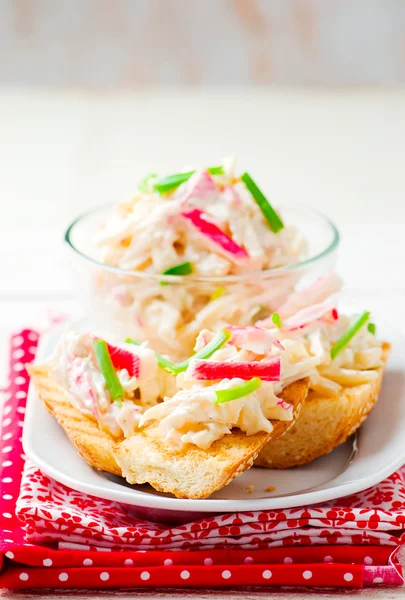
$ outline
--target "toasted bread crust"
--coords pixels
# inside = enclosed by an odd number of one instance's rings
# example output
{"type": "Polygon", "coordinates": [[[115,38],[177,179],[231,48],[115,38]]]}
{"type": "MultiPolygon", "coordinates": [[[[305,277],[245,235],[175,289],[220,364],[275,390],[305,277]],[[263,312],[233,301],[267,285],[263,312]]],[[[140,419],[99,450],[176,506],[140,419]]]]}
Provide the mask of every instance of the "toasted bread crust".
{"type": "MultiPolygon", "coordinates": [[[[206,498],[252,466],[254,460],[265,443],[282,435],[289,429],[293,422],[273,421],[274,430],[270,433],[263,432],[248,436],[239,430],[233,430],[231,434],[217,440],[207,451],[192,445],[177,451],[167,448],[162,439],[162,434],[157,425],[153,425],[128,438],[118,446],[116,456],[125,477],[131,483],[149,483],[157,490],[174,494],[177,498],[206,498]]],[[[303,380],[290,385],[283,392],[283,398],[294,405],[294,411],[297,416],[308,392],[308,380],[303,380]]]]}
{"type": "MultiPolygon", "coordinates": [[[[255,465],[270,468],[287,468],[306,464],[319,457],[329,453],[337,446],[341,444],[360,427],[376,403],[382,383],[384,368],[380,368],[378,378],[373,382],[352,387],[345,387],[340,395],[331,397],[322,397],[310,391],[298,417],[292,428],[280,439],[272,441],[264,446],[255,462],[255,465]]],[[[390,349],[389,343],[383,343],[384,363],[387,359],[390,349]]]]}
{"type": "Polygon", "coordinates": [[[44,366],[29,366],[29,372],[38,394],[50,413],[53,414],[62,427],[82,458],[95,469],[106,471],[116,475],[123,475],[116,461],[114,453],[116,442],[113,437],[100,429],[95,421],[83,414],[73,406],[66,391],[49,376],[49,370],[44,366]]]}
{"type": "Polygon", "coordinates": [[[294,405],[294,421],[273,421],[273,429],[271,433],[262,432],[249,436],[236,429],[230,434],[218,440],[206,451],[189,444],[183,451],[173,451],[165,445],[158,427],[152,426],[144,429],[123,441],[118,442],[106,432],[100,430],[96,422],[82,413],[71,404],[68,393],[49,376],[49,370],[44,366],[32,366],[29,371],[39,396],[61,425],[81,456],[94,468],[126,477],[129,483],[150,483],[156,490],[171,493],[181,498],[205,498],[251,467],[261,448],[271,439],[276,439],[287,431],[293,424],[298,415],[308,393],[308,380],[302,380],[288,386],[283,392],[283,398],[294,405]]]}

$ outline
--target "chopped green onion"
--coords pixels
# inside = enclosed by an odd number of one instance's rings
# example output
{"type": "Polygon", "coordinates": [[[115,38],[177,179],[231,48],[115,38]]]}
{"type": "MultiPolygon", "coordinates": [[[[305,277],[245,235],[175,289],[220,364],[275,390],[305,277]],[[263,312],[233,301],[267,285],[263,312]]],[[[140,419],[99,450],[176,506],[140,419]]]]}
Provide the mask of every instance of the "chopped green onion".
{"type": "Polygon", "coordinates": [[[282,322],[280,317],[278,313],[277,314],[276,312],[272,314],[272,321],[280,330],[282,326],[282,322]]]}
{"type": "Polygon", "coordinates": [[[217,287],[213,292],[210,297],[210,301],[213,301],[217,299],[222,297],[226,292],[226,289],[227,288],[219,286],[221,287],[217,287]]]}
{"type": "Polygon", "coordinates": [[[267,199],[250,176],[246,171],[241,177],[242,180],[252,195],[255,201],[261,210],[271,229],[275,233],[277,233],[283,229],[284,225],[281,219],[277,213],[273,208],[267,199]]]}
{"type": "Polygon", "coordinates": [[[210,174],[215,175],[222,175],[224,172],[223,166],[216,166],[212,167],[208,167],[207,170],[210,174]]]}
{"type": "MultiPolygon", "coordinates": [[[[195,172],[194,170],[186,172],[170,175],[164,178],[159,180],[153,185],[154,189],[161,193],[165,193],[170,191],[178,187],[183,183],[189,179],[195,172]]],[[[223,166],[208,167],[207,170],[210,174],[216,175],[223,174],[223,166]]]]}
{"type": "Polygon", "coordinates": [[[210,357],[219,349],[226,343],[231,339],[232,335],[230,331],[225,329],[218,332],[207,345],[192,356],[184,361],[175,365],[174,365],[177,373],[181,372],[186,371],[192,359],[206,359],[210,357]]]}
{"type": "Polygon", "coordinates": [[[106,386],[113,401],[117,402],[118,406],[122,407],[122,398],[124,397],[125,393],[123,388],[112,363],[106,342],[103,340],[94,340],[93,345],[97,360],[102,374],[105,380],[106,386]]]}
{"type": "Polygon", "coordinates": [[[260,378],[256,377],[248,381],[243,384],[230,388],[226,389],[216,390],[216,400],[213,402],[217,404],[227,402],[237,399],[241,398],[250,394],[256,390],[260,387],[262,382],[260,378]]]}
{"type": "Polygon", "coordinates": [[[367,328],[369,332],[373,335],[376,335],[376,325],[373,323],[369,323],[367,328]]]}
{"type": "MultiPolygon", "coordinates": [[[[173,375],[177,374],[174,363],[173,363],[164,357],[159,354],[155,352],[155,355],[159,366],[167,372],[173,375]]],[[[125,341],[126,343],[131,344],[136,346],[140,346],[141,344],[135,340],[131,338],[127,338],[125,341]]]]}
{"type": "MultiPolygon", "coordinates": [[[[175,364],[170,361],[159,354],[155,352],[158,363],[158,365],[166,371],[173,375],[176,375],[187,370],[191,359],[195,358],[200,359],[205,359],[210,357],[214,352],[220,348],[232,338],[232,333],[225,329],[217,333],[211,341],[203,348],[191,357],[180,363],[175,364]]],[[[125,341],[127,343],[139,346],[139,343],[131,338],[127,338],[125,341]]]]}
{"type": "Polygon", "coordinates": [[[369,320],[370,312],[364,311],[363,313],[348,329],[331,347],[331,357],[333,361],[338,354],[342,351],[355,335],[365,324],[369,320]]]}
{"type": "MultiPolygon", "coordinates": [[[[172,267],[162,272],[162,275],[188,275],[192,273],[193,271],[193,264],[190,262],[185,262],[178,265],[172,267]]],[[[161,286],[170,284],[168,283],[170,282],[160,282],[161,286]]]]}
{"type": "Polygon", "coordinates": [[[154,173],[150,173],[141,180],[138,184],[138,190],[139,190],[146,193],[150,191],[150,183],[151,179],[157,178],[157,174],[154,173]]]}

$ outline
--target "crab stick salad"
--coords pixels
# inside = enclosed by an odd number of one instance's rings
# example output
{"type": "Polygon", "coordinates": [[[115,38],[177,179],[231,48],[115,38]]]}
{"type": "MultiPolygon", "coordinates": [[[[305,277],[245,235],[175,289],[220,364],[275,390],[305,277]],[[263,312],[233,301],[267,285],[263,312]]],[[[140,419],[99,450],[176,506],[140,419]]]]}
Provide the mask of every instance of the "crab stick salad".
{"type": "Polygon", "coordinates": [[[107,341],[92,334],[85,334],[68,331],[61,338],[53,356],[50,360],[51,371],[49,375],[68,391],[72,404],[83,413],[95,419],[101,427],[115,437],[130,436],[138,426],[143,410],[159,402],[167,394],[172,392],[175,379],[166,371],[160,368],[158,359],[153,351],[146,347],[123,343],[112,340],[107,341]]]}
{"type": "Polygon", "coordinates": [[[218,166],[184,171],[164,177],[150,175],[140,182],[138,191],[130,202],[119,204],[97,233],[95,240],[101,261],[105,264],[142,275],[138,280],[107,272],[99,278],[99,294],[115,309],[116,317],[124,323],[131,323],[131,332],[136,325],[138,338],[152,340],[157,349],[186,354],[190,351],[197,334],[203,328],[219,327],[226,322],[244,326],[251,325],[264,306],[273,309],[293,288],[297,275],[289,274],[279,281],[273,281],[271,286],[257,282],[250,287],[244,283],[235,283],[229,286],[205,280],[205,285],[195,278],[224,278],[277,268],[297,263],[305,256],[306,244],[295,228],[285,223],[250,174],[235,175],[233,160],[229,160],[218,166]],[[182,276],[182,287],[175,286],[176,280],[175,276],[182,276]],[[144,278],[150,274],[156,279],[144,278]]]}
{"type": "Polygon", "coordinates": [[[237,427],[249,436],[260,431],[272,432],[272,420],[293,420],[293,406],[283,400],[283,388],[294,382],[307,377],[312,391],[324,395],[338,395],[342,388],[370,382],[378,377],[377,369],[383,365],[383,348],[376,336],[376,326],[370,320],[370,312],[349,316],[338,313],[335,291],[340,287],[340,280],[332,275],[319,280],[309,288],[291,295],[278,311],[256,326],[245,327],[229,326],[217,332],[202,330],[197,337],[193,354],[181,362],[175,362],[151,349],[146,342],[140,344],[132,338],[119,342],[94,335],[68,332],[62,337],[51,362],[51,374],[70,394],[72,403],[81,411],[97,420],[101,427],[117,437],[130,436],[139,428],[157,423],[167,444],[177,449],[191,443],[204,449],[237,427]]]}
{"type": "Polygon", "coordinates": [[[319,394],[334,395],[339,393],[342,387],[353,386],[370,382],[378,378],[377,368],[383,366],[383,344],[376,336],[376,325],[370,321],[370,314],[367,310],[360,314],[349,315],[341,314],[338,309],[336,293],[340,288],[341,283],[338,277],[334,274],[320,279],[307,289],[294,293],[280,306],[279,311],[266,319],[258,322],[259,326],[277,335],[284,345],[289,341],[301,341],[310,355],[318,357],[319,365],[310,375],[310,388],[319,394]]]}
{"type": "Polygon", "coordinates": [[[177,386],[181,389],[172,397],[144,412],[140,425],[156,420],[165,432],[165,441],[176,448],[191,443],[207,449],[213,442],[237,428],[249,435],[262,431],[272,432],[271,420],[293,420],[293,406],[283,400],[283,389],[288,385],[303,378],[309,378],[310,388],[321,394],[338,395],[343,386],[353,386],[369,382],[378,377],[376,369],[384,364],[382,346],[375,336],[376,330],[368,312],[355,316],[340,315],[329,301],[302,309],[282,322],[280,315],[273,314],[272,329],[229,327],[230,340],[205,360],[198,356],[215,338],[212,333],[203,330],[198,337],[196,346],[197,354],[189,361],[186,371],[177,376],[177,386]]]}
{"type": "Polygon", "coordinates": [[[129,338],[123,344],[91,334],[80,334],[70,331],[63,335],[51,361],[51,376],[68,391],[72,404],[85,414],[97,420],[101,427],[117,438],[130,436],[140,427],[157,420],[161,423],[166,441],[169,445],[177,447],[190,443],[206,448],[236,427],[250,435],[262,431],[272,431],[271,419],[288,421],[293,419],[293,406],[282,399],[282,389],[290,383],[307,376],[317,364],[317,358],[311,357],[300,342],[289,340],[284,347],[272,333],[262,329],[233,327],[214,333],[204,329],[196,340],[196,353],[184,361],[176,363],[129,338]]]}

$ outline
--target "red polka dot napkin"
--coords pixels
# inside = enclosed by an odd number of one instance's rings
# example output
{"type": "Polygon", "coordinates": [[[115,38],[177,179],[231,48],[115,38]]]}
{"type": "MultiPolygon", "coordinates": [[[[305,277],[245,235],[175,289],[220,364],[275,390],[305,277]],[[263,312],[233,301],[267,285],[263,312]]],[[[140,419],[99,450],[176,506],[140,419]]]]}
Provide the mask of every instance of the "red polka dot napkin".
{"type": "Polygon", "coordinates": [[[250,512],[212,517],[175,527],[140,520],[128,513],[118,504],[76,492],[51,479],[23,457],[21,438],[29,379],[24,365],[34,359],[38,335],[35,331],[25,330],[12,338],[9,385],[4,406],[0,450],[1,461],[0,536],[0,587],[27,588],[173,587],[264,586],[320,586],[361,587],[366,584],[383,584],[398,585],[403,582],[401,568],[396,558],[396,550],[405,538],[405,483],[402,472],[396,473],[379,485],[362,493],[323,505],[275,511],[250,512]]]}

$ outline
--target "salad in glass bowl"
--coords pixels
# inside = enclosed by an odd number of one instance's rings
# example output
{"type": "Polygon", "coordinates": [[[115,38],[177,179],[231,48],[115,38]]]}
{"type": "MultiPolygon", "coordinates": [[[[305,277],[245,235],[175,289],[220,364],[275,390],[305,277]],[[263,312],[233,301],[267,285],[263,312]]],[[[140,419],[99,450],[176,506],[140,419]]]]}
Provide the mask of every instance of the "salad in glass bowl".
{"type": "MultiPolygon", "coordinates": [[[[203,329],[218,330],[228,325],[246,327],[270,318],[283,305],[294,290],[324,276],[333,266],[340,236],[333,224],[318,212],[301,205],[275,208],[250,173],[236,174],[233,161],[225,161],[222,165],[205,168],[190,169],[163,177],[152,174],[142,180],[134,197],[113,207],[97,209],[78,218],[66,231],[66,240],[76,259],[77,288],[96,326],[101,326],[118,335],[148,341],[158,351],[179,359],[189,355],[197,334],[203,329]]],[[[334,287],[333,278],[326,285],[334,287]]]]}

